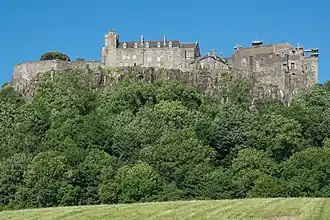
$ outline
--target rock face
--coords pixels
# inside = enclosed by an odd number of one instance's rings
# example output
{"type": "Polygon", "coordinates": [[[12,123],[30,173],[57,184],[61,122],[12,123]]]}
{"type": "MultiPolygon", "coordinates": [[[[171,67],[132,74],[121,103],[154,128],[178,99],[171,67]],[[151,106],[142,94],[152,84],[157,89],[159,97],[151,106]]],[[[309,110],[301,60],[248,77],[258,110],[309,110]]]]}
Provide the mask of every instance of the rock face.
{"type": "MultiPolygon", "coordinates": [[[[29,101],[33,99],[38,82],[39,75],[48,72],[52,74],[65,74],[65,70],[72,69],[79,69],[87,72],[92,75],[92,84],[97,87],[101,87],[109,84],[113,84],[125,78],[132,80],[141,79],[151,83],[162,80],[176,80],[191,84],[196,86],[200,89],[207,93],[216,93],[221,90],[222,80],[225,75],[240,78],[244,78],[252,82],[253,87],[252,92],[255,97],[271,96],[286,103],[290,103],[292,96],[298,89],[292,89],[287,83],[289,82],[282,81],[283,77],[279,77],[278,81],[272,83],[272,80],[278,79],[270,74],[252,73],[248,71],[242,71],[232,68],[210,71],[204,70],[184,72],[180,70],[173,69],[130,67],[110,68],[102,64],[98,61],[80,61],[70,62],[58,60],[31,62],[20,64],[15,67],[11,85],[29,101]]],[[[292,79],[289,83],[295,88],[300,87],[295,85],[292,79]]]]}

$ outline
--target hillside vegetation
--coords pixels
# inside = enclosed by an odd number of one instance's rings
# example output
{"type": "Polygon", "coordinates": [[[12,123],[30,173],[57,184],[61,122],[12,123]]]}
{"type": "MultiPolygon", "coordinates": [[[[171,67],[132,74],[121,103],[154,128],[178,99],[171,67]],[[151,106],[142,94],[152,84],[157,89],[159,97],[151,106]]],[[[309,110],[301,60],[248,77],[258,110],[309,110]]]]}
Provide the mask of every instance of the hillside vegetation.
{"type": "Polygon", "coordinates": [[[126,205],[98,206],[64,207],[30,210],[10,211],[0,213],[0,220],[48,220],[52,219],[71,220],[104,220],[108,219],[117,220],[124,220],[128,219],[137,220],[170,220],[177,219],[188,220],[192,219],[223,220],[317,220],[326,220],[330,218],[330,205],[329,200],[321,199],[245,199],[243,200],[202,201],[176,202],[152,203],[126,205]]]}
{"type": "MultiPolygon", "coordinates": [[[[283,197],[330,197],[330,83],[315,86],[297,95],[291,105],[287,106],[269,98],[263,98],[252,102],[249,83],[241,79],[225,79],[219,93],[215,95],[204,94],[194,87],[174,81],[147,83],[142,80],[133,82],[126,81],[100,88],[91,87],[90,73],[78,71],[68,71],[62,74],[45,74],[41,77],[34,101],[26,102],[10,87],[3,88],[0,93],[0,209],[12,209],[145,202],[187,200],[202,200],[283,197]]],[[[230,209],[232,203],[245,210],[249,208],[239,201],[221,202],[220,209],[230,209]]],[[[156,203],[154,212],[166,214],[167,205],[159,207],[156,203]]],[[[302,199],[295,204],[307,202],[310,206],[321,207],[315,199],[311,204],[302,199]]],[[[291,206],[286,204],[286,200],[280,200],[277,204],[284,209],[291,206]]],[[[141,208],[142,212],[149,216],[148,209],[141,208]]],[[[187,203],[190,210],[194,207],[194,203],[187,203]]],[[[257,202],[256,207],[265,205],[257,202]]],[[[207,204],[203,209],[211,208],[207,204]]],[[[47,212],[47,210],[40,210],[36,212],[47,212]]],[[[116,209],[116,205],[108,209],[116,209]]],[[[124,208],[134,206],[119,206],[124,208]]]]}

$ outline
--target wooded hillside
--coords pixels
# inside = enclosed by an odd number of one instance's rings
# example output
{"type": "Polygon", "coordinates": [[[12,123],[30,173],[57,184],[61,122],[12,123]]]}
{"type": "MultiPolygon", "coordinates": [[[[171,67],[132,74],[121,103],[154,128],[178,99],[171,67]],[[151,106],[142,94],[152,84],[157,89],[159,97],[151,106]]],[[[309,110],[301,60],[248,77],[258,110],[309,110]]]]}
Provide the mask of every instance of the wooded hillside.
{"type": "Polygon", "coordinates": [[[0,90],[0,207],[4,209],[77,205],[85,205],[197,199],[224,199],[262,197],[330,197],[330,82],[315,86],[297,95],[290,106],[286,106],[279,102],[268,98],[259,99],[251,105],[252,100],[249,82],[238,79],[228,79],[224,83],[223,91],[216,95],[204,94],[195,87],[174,81],[166,81],[154,83],[124,81],[98,89],[91,86],[89,75],[78,71],[69,71],[64,74],[45,74],[41,77],[34,101],[29,103],[24,101],[21,96],[8,86],[0,90]]]}

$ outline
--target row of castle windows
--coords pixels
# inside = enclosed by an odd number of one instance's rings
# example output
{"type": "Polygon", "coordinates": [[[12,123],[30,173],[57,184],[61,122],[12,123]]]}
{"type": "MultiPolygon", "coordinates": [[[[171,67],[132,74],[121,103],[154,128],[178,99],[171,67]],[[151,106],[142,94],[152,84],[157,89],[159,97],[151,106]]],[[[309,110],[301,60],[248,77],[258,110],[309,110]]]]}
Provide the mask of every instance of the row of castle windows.
{"type": "MultiPolygon", "coordinates": [[[[122,60],[130,60],[130,56],[127,56],[123,55],[122,58],[122,60]]],[[[149,56],[147,59],[148,62],[151,62],[152,60],[151,56],[150,58],[149,56]]],[[[134,60],[138,59],[137,58],[136,55],[133,55],[132,58],[134,60]]],[[[168,59],[171,61],[172,60],[172,56],[170,55],[168,55],[168,59]]],[[[157,57],[157,61],[161,61],[161,58],[159,57],[157,57]]]]}
{"type": "MultiPolygon", "coordinates": [[[[134,48],[138,48],[138,43],[136,42],[135,41],[134,48]]],[[[149,48],[149,44],[147,41],[145,44],[146,49],[147,48],[149,48]]],[[[160,49],[161,44],[159,41],[157,44],[158,49],[159,47],[160,49]]],[[[127,44],[125,43],[123,43],[123,48],[127,48],[127,44]]],[[[172,48],[172,42],[170,40],[169,44],[169,47],[172,48]]]]}
{"type": "MultiPolygon", "coordinates": [[[[292,62],[290,64],[290,69],[296,69],[297,65],[296,67],[296,63],[292,62]]],[[[257,65],[260,66],[264,65],[264,59],[259,60],[261,61],[257,61],[257,65]]],[[[288,68],[287,63],[283,63],[282,68],[282,70],[286,70],[288,68]]],[[[246,66],[247,65],[246,58],[243,58],[242,61],[242,66],[246,66]]],[[[308,64],[305,63],[302,68],[304,69],[302,70],[308,70],[309,68],[308,69],[308,64]]]]}
{"type": "MultiPolygon", "coordinates": [[[[125,59],[130,60],[130,57],[128,56],[123,55],[122,58],[122,60],[127,60],[125,59]]],[[[149,56],[147,59],[148,62],[151,62],[152,60],[151,56],[150,58],[149,56]]],[[[136,55],[133,55],[132,58],[134,60],[136,60],[136,55]]],[[[157,57],[157,60],[158,62],[162,60],[161,59],[160,57],[157,57]]],[[[169,56],[169,60],[171,60],[171,58],[173,57],[169,56]]]]}

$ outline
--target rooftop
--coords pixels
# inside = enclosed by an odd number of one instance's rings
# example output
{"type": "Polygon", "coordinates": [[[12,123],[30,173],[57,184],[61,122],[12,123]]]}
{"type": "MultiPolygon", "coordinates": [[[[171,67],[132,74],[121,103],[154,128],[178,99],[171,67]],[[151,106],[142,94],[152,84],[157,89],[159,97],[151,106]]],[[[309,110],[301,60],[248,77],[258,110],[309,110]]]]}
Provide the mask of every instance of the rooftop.
{"type": "Polygon", "coordinates": [[[195,48],[197,45],[197,43],[180,43],[180,41],[176,40],[166,40],[164,46],[164,41],[144,41],[142,45],[140,41],[130,42],[120,42],[118,48],[159,48],[164,48],[164,47],[168,48],[171,43],[172,47],[187,48],[195,48]]]}

